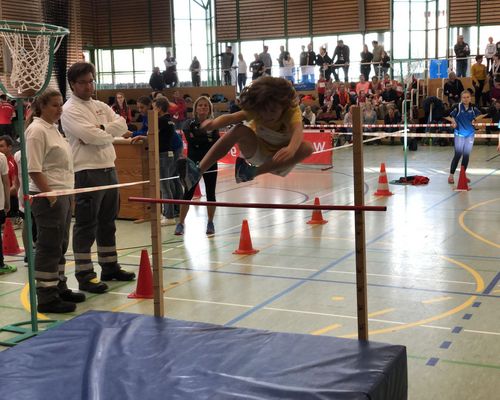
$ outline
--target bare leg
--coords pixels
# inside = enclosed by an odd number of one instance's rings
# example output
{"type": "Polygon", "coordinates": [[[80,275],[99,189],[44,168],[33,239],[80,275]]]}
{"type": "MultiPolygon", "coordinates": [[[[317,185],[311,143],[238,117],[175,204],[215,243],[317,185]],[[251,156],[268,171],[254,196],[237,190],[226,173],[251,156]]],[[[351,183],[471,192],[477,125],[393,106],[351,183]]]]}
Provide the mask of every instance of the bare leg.
{"type": "Polygon", "coordinates": [[[231,148],[237,143],[238,143],[240,150],[245,156],[249,158],[253,156],[257,149],[257,139],[255,133],[249,128],[241,124],[234,127],[217,141],[203,158],[199,165],[201,174],[202,173],[206,172],[209,167],[226,155],[231,148]]]}
{"type": "Polygon", "coordinates": [[[185,219],[189,210],[189,205],[185,204],[181,204],[180,207],[179,223],[184,224],[185,219]]]}
{"type": "Polygon", "coordinates": [[[299,148],[293,157],[288,160],[284,162],[276,162],[272,159],[268,161],[257,167],[256,175],[258,175],[274,171],[278,169],[295,165],[311,155],[314,150],[312,144],[309,142],[303,141],[299,148]]]}
{"type": "Polygon", "coordinates": [[[208,222],[213,222],[213,219],[215,214],[216,206],[207,206],[208,222]]]}

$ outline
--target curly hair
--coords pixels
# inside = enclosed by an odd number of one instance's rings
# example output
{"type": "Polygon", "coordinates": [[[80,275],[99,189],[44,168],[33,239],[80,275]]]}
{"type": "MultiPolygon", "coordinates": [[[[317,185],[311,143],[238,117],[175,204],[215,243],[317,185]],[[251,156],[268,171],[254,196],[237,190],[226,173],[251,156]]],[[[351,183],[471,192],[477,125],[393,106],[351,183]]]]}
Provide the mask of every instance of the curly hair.
{"type": "Polygon", "coordinates": [[[240,105],[243,110],[254,113],[262,112],[262,110],[266,110],[269,106],[273,106],[278,104],[283,106],[283,109],[287,109],[296,106],[296,94],[295,90],[290,82],[282,78],[272,77],[261,77],[243,90],[240,96],[240,105]]]}

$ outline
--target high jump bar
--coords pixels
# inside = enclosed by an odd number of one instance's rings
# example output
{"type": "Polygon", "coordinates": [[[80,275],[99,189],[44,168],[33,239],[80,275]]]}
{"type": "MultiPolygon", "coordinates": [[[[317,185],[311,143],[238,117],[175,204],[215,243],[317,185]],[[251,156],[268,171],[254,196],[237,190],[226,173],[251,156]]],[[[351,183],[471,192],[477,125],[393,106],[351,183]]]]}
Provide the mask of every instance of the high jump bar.
{"type": "Polygon", "coordinates": [[[134,196],[128,198],[129,201],[134,202],[157,204],[177,204],[205,206],[227,207],[232,208],[248,208],[271,209],[305,210],[325,210],[348,211],[387,211],[387,206],[374,206],[324,205],[288,204],[264,203],[240,203],[222,202],[200,201],[181,200],[169,199],[159,199],[143,197],[132,197],[134,196]]]}

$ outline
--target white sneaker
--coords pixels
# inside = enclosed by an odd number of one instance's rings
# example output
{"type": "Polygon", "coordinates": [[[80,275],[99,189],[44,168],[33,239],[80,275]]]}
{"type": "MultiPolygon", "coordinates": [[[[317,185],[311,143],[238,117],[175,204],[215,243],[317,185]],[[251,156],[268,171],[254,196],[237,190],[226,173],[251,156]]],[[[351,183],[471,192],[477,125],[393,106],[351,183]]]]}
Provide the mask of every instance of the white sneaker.
{"type": "Polygon", "coordinates": [[[176,223],[175,219],[169,219],[163,216],[161,218],[160,224],[161,222],[161,226],[169,226],[176,225],[176,223]]]}

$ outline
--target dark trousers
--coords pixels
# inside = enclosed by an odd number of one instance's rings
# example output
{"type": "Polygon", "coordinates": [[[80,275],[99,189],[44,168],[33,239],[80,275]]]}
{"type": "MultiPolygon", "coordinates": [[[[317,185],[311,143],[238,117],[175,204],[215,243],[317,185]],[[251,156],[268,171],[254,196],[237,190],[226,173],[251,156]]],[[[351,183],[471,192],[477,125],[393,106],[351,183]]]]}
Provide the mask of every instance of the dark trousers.
{"type": "MultiPolygon", "coordinates": [[[[159,154],[160,172],[160,179],[171,178],[178,175],[176,166],[176,162],[179,157],[172,151],[167,152],[163,152],[159,154]]],[[[167,199],[181,199],[183,193],[181,184],[179,178],[165,180],[160,181],[160,186],[162,198],[167,199]]],[[[165,204],[163,208],[163,215],[167,218],[171,219],[179,215],[179,211],[176,212],[176,205],[172,204],[165,204]]]]}
{"type": "Polygon", "coordinates": [[[69,234],[71,219],[71,196],[60,196],[52,207],[46,198],[33,198],[32,211],[37,227],[37,247],[35,255],[35,268],[36,290],[39,304],[45,304],[57,299],[60,292],[67,290],[65,271],[65,254],[67,250],[69,241],[69,234]]]}
{"type": "Polygon", "coordinates": [[[369,77],[371,70],[371,65],[361,65],[360,70],[361,74],[363,74],[365,78],[366,81],[369,81],[369,77]]]}
{"type": "Polygon", "coordinates": [[[338,68],[342,68],[344,72],[344,81],[346,82],[350,81],[349,80],[348,76],[349,66],[335,67],[334,65],[332,68],[332,72],[336,81],[338,82],[339,81],[339,77],[337,73],[338,68]]]}
{"type": "Polygon", "coordinates": [[[468,165],[470,153],[471,153],[474,141],[474,135],[469,136],[467,137],[463,137],[455,135],[454,140],[455,153],[451,165],[450,170],[450,174],[454,174],[457,168],[460,158],[462,158],[462,162],[461,164],[466,170],[468,165]]]}
{"type": "Polygon", "coordinates": [[[199,72],[193,72],[191,73],[192,81],[192,86],[197,87],[199,87],[201,82],[201,80],[199,72]]]}
{"type": "Polygon", "coordinates": [[[224,84],[229,86],[232,85],[231,70],[227,69],[229,70],[224,70],[224,84]]]}
{"type": "Polygon", "coordinates": [[[319,103],[321,107],[324,105],[324,101],[325,97],[324,93],[318,93],[318,97],[319,103]]]}
{"type": "Polygon", "coordinates": [[[247,76],[248,75],[239,73],[238,76],[238,82],[239,92],[241,92],[246,85],[247,77],[247,76]]]}
{"type": "Polygon", "coordinates": [[[461,60],[456,60],[456,73],[457,77],[466,77],[467,73],[467,68],[468,60],[464,59],[459,59],[461,60]]]}
{"type": "MultiPolygon", "coordinates": [[[[120,268],[117,261],[116,242],[115,234],[116,230],[115,222],[119,209],[119,194],[118,189],[111,189],[76,195],[75,214],[75,221],[73,229],[73,250],[76,264],[75,269],[78,282],[87,282],[96,277],[93,267],[91,255],[91,247],[96,240],[97,242],[98,261],[104,273],[113,273],[120,268]]],[[[114,168],[104,168],[106,169],[83,170],[75,173],[75,188],[90,187],[117,184],[117,176],[114,168]]]]}
{"type": "MultiPolygon", "coordinates": [[[[218,166],[216,162],[203,174],[203,178],[205,186],[207,201],[216,201],[216,196],[215,194],[216,190],[217,174],[218,176],[217,170],[218,166]]],[[[196,186],[195,184],[189,191],[184,193],[183,200],[192,200],[195,190],[196,186]]]]}
{"type": "Polygon", "coordinates": [[[483,105],[486,105],[487,101],[486,97],[483,93],[484,86],[485,84],[485,80],[478,80],[477,83],[473,83],[473,85],[475,93],[475,105],[476,107],[480,107],[481,99],[483,99],[483,105]]]}
{"type": "Polygon", "coordinates": [[[4,264],[3,248],[2,235],[3,237],[2,229],[1,229],[6,220],[6,215],[4,210],[0,210],[0,267],[5,265],[4,264]]]}

